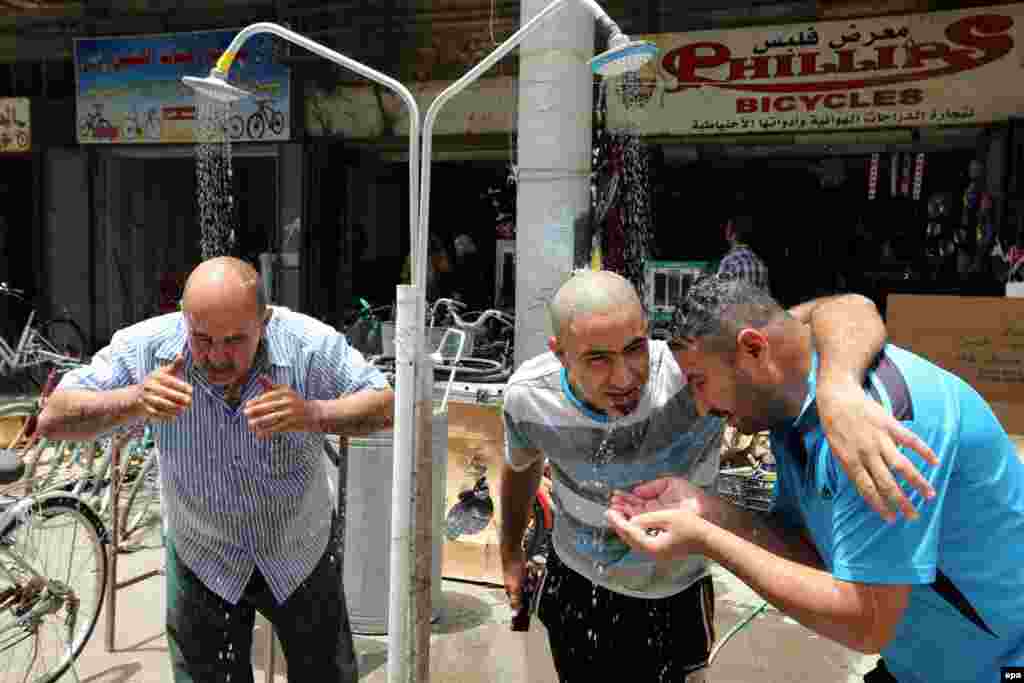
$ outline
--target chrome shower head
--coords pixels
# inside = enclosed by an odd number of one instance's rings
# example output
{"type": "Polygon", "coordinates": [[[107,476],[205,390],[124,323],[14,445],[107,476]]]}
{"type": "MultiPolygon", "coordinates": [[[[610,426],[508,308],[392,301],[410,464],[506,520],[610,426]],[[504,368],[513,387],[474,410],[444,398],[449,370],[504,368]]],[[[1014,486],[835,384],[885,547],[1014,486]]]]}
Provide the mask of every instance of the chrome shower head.
{"type": "Polygon", "coordinates": [[[604,77],[612,77],[621,75],[628,72],[639,70],[641,66],[657,56],[658,49],[655,44],[645,41],[630,41],[628,37],[620,33],[610,40],[610,49],[592,58],[589,62],[593,72],[604,77]]]}
{"type": "Polygon", "coordinates": [[[250,95],[248,91],[238,88],[228,83],[225,76],[215,70],[211,70],[210,75],[205,78],[186,76],[182,79],[184,83],[195,90],[198,94],[222,103],[231,104],[250,95]]]}

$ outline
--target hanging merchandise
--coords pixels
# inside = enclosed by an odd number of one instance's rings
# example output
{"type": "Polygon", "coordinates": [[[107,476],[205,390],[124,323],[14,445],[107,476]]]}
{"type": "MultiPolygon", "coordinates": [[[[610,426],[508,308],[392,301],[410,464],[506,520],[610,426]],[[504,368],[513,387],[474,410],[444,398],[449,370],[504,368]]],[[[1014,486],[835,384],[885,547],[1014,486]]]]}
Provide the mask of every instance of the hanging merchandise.
{"type": "Polygon", "coordinates": [[[890,187],[890,197],[896,197],[898,193],[899,183],[899,171],[900,167],[899,160],[899,153],[892,153],[891,158],[890,187]]]}
{"type": "Polygon", "coordinates": [[[869,201],[874,200],[876,196],[877,190],[879,168],[880,156],[879,152],[871,155],[871,159],[869,167],[868,188],[868,197],[869,201]]]}
{"type": "Polygon", "coordinates": [[[900,192],[901,196],[906,197],[910,196],[912,170],[913,170],[913,160],[910,153],[904,153],[902,156],[902,168],[900,180],[900,192]]]}
{"type": "Polygon", "coordinates": [[[923,182],[923,178],[925,165],[925,153],[918,153],[916,156],[914,172],[913,189],[913,200],[917,201],[920,199],[923,182]]]}

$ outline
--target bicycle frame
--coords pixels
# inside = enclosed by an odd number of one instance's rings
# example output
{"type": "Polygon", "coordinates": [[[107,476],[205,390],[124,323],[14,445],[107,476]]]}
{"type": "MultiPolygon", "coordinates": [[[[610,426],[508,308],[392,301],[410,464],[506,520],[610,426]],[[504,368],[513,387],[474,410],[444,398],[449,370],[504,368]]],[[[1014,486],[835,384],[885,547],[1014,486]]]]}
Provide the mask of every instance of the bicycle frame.
{"type": "Polygon", "coordinates": [[[32,324],[35,318],[35,312],[34,310],[29,313],[28,319],[21,333],[17,347],[12,348],[5,338],[0,337],[0,373],[4,373],[10,370],[15,370],[23,367],[22,358],[29,337],[32,331],[32,324]]]}

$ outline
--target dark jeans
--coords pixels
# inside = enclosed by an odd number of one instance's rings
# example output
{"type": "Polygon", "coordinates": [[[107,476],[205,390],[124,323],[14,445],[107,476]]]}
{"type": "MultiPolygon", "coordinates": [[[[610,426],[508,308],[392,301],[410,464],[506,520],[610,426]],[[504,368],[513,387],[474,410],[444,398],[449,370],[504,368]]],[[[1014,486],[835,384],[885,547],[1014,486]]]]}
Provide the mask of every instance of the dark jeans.
{"type": "Polygon", "coordinates": [[[284,651],[289,682],[329,681],[341,683],[357,683],[358,671],[342,583],[342,555],[337,549],[336,527],[323,557],[306,580],[281,604],[277,603],[262,575],[256,569],[237,605],[232,605],[209,590],[177,556],[171,538],[167,537],[167,631],[175,683],[254,683],[251,662],[252,634],[257,610],[273,625],[284,651]]]}
{"type": "Polygon", "coordinates": [[[885,664],[884,660],[879,659],[876,668],[866,674],[863,679],[867,683],[898,683],[896,678],[890,673],[885,664]]]}
{"type": "Polygon", "coordinates": [[[690,679],[702,679],[714,639],[713,583],[711,577],[705,577],[677,595],[662,599],[642,599],[619,594],[593,584],[590,580],[565,566],[553,550],[548,553],[547,575],[538,606],[538,617],[546,627],[555,666],[561,683],[592,683],[626,667],[629,679],[641,683],[678,683],[690,679]]]}

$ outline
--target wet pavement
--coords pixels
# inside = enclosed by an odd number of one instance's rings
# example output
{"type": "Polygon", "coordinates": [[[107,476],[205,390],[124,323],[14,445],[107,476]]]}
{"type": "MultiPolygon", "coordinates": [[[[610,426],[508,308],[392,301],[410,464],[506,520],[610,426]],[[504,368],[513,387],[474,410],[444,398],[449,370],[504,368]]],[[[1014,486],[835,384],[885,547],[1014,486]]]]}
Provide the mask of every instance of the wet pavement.
{"type": "MultiPolygon", "coordinates": [[[[431,635],[431,683],[468,683],[501,682],[557,683],[543,626],[534,618],[529,633],[511,633],[509,626],[511,614],[505,603],[503,590],[496,586],[445,580],[442,586],[442,611],[431,635]]],[[[737,632],[718,652],[707,680],[720,683],[787,682],[854,682],[873,665],[874,658],[862,656],[819,637],[770,607],[737,632]]],[[[156,577],[118,591],[115,651],[108,653],[104,647],[106,613],[100,618],[95,633],[76,665],[80,683],[159,683],[172,681],[163,622],[164,602],[164,578],[156,577]]],[[[750,589],[717,565],[714,570],[717,597],[715,627],[720,638],[763,603],[750,589]]],[[[356,636],[361,677],[364,683],[384,683],[387,679],[387,638],[380,636],[356,636]]],[[[121,556],[118,580],[163,566],[163,552],[159,547],[121,556]]],[[[253,661],[257,682],[265,680],[269,659],[266,622],[259,619],[254,632],[253,661]]],[[[278,650],[275,659],[276,681],[286,682],[284,659],[278,650]]],[[[70,675],[61,680],[74,681],[70,675]]]]}

